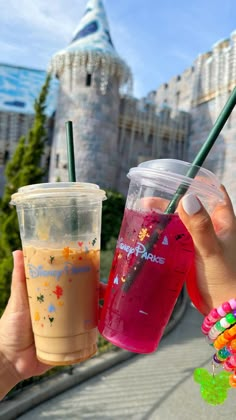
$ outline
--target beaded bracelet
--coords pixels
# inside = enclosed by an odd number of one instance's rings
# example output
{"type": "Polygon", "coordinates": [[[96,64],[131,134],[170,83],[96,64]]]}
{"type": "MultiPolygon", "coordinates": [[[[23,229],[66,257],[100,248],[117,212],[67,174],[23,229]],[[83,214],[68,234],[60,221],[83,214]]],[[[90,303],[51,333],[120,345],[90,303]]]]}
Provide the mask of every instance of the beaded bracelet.
{"type": "Polygon", "coordinates": [[[194,372],[194,381],[200,384],[201,397],[208,403],[214,405],[221,404],[227,399],[227,393],[230,388],[236,388],[236,299],[231,299],[227,302],[225,302],[217,308],[212,309],[208,315],[205,318],[202,325],[202,331],[204,335],[206,335],[211,345],[216,349],[216,353],[213,355],[212,368],[212,373],[209,373],[205,368],[197,368],[194,372]],[[214,373],[217,366],[224,368],[218,374],[214,373]]]}
{"type": "Polygon", "coordinates": [[[222,318],[213,325],[210,330],[208,334],[209,339],[213,341],[224,331],[229,328],[232,324],[236,323],[236,310],[231,311],[233,312],[227,314],[226,316],[222,318]]]}
{"type": "Polygon", "coordinates": [[[232,327],[226,330],[219,335],[213,343],[213,345],[217,351],[221,349],[226,345],[233,339],[236,337],[236,327],[235,323],[232,327]]]}
{"type": "Polygon", "coordinates": [[[236,299],[231,299],[227,302],[225,302],[217,308],[212,309],[209,314],[205,317],[202,326],[202,330],[203,334],[207,335],[210,330],[215,323],[232,311],[236,309],[236,299]]]}

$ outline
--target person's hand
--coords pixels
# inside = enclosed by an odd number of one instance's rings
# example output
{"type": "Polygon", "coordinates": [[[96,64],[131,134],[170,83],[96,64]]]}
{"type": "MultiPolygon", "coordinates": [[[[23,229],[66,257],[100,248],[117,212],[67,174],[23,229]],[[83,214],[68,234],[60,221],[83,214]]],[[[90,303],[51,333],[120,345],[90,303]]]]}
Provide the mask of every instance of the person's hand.
{"type": "MultiPolygon", "coordinates": [[[[13,372],[17,381],[19,382],[30,377],[40,375],[52,367],[38,361],[35,348],[30,316],[26,286],[23,256],[22,251],[16,251],[13,253],[14,263],[14,267],[12,276],[11,295],[6,308],[0,320],[0,351],[9,364],[11,372],[13,372]]],[[[4,381],[4,378],[0,379],[4,381]]]]}
{"type": "Polygon", "coordinates": [[[200,202],[197,197],[191,194],[186,194],[181,201],[178,207],[178,212],[181,219],[192,236],[195,248],[195,269],[193,265],[187,279],[187,287],[189,295],[193,303],[199,311],[206,315],[213,307],[217,307],[224,302],[230,299],[236,297],[236,220],[231,201],[223,185],[222,190],[224,194],[224,202],[219,203],[213,213],[211,218],[200,202]]]}

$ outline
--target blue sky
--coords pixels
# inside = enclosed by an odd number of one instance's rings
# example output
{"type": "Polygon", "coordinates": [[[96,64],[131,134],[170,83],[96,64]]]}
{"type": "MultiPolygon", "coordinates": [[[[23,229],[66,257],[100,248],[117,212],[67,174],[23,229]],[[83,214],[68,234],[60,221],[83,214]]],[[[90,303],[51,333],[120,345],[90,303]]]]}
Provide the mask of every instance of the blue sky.
{"type": "MultiPolygon", "coordinates": [[[[134,78],[134,94],[139,97],[146,95],[149,91],[157,89],[160,84],[166,82],[172,77],[180,73],[186,68],[192,65],[198,54],[210,50],[213,44],[220,39],[229,38],[232,31],[236,30],[236,0],[230,0],[158,0],[103,0],[106,9],[113,41],[119,54],[128,63],[132,70],[134,78]]],[[[0,24],[1,28],[0,47],[0,62],[41,69],[46,69],[52,55],[69,43],[86,6],[87,0],[20,0],[0,0],[0,24]]]]}

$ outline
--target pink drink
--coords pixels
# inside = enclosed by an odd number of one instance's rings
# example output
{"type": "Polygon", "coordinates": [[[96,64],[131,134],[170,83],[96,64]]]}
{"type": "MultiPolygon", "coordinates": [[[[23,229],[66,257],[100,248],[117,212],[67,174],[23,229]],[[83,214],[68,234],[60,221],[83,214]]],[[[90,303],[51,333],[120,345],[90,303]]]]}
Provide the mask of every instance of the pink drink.
{"type": "Polygon", "coordinates": [[[136,211],[126,208],[113,261],[99,326],[100,333],[113,344],[133,352],[144,353],[150,353],[156,349],[173,310],[175,304],[193,260],[194,253],[192,239],[177,215],[167,215],[153,211],[136,211]],[[149,244],[154,232],[158,232],[159,238],[149,250],[149,244]],[[139,265],[141,260],[141,264],[131,282],[129,277],[134,268],[139,265]]]}

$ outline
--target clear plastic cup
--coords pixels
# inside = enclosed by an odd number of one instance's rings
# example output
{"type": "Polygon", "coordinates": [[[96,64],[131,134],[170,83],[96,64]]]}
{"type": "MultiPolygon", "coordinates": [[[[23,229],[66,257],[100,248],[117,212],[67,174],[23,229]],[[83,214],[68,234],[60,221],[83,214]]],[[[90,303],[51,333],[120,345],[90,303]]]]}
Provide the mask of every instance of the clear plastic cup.
{"type": "Polygon", "coordinates": [[[98,185],[87,183],[62,182],[31,185],[22,187],[12,197],[11,204],[16,205],[24,256],[24,260],[31,317],[37,355],[38,359],[50,365],[65,365],[82,361],[92,356],[97,350],[98,295],[99,289],[101,215],[102,202],[105,198],[105,192],[99,189],[98,185]]]}
{"type": "Polygon", "coordinates": [[[165,214],[164,212],[179,186],[182,185],[188,188],[188,192],[192,192],[198,196],[211,214],[219,200],[223,200],[223,195],[220,189],[220,183],[214,174],[201,167],[194,179],[185,176],[191,163],[170,159],[163,159],[144,162],[137,167],[131,168],[128,174],[130,183],[124,215],[110,274],[99,325],[99,331],[108,340],[114,344],[130,351],[141,353],[149,353],[154,351],[157,347],[194,260],[194,250],[192,238],[178,216],[177,210],[174,214],[165,214]]]}

